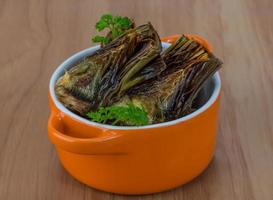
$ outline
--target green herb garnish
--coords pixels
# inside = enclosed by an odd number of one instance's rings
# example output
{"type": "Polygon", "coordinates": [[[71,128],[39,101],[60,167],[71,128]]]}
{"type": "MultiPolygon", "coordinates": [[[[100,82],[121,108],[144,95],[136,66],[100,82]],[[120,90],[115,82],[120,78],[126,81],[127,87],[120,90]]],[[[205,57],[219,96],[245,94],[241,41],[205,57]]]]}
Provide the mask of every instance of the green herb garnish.
{"type": "Polygon", "coordinates": [[[133,103],[130,103],[122,107],[118,105],[106,107],[101,107],[95,112],[91,112],[87,113],[87,116],[93,121],[101,123],[108,123],[114,125],[124,125],[124,124],[128,125],[137,126],[146,125],[149,123],[149,119],[147,113],[144,109],[134,105],[133,103]]]}
{"type": "Polygon", "coordinates": [[[99,32],[104,30],[108,28],[109,32],[106,37],[102,36],[96,36],[92,38],[92,41],[101,43],[102,45],[107,44],[117,37],[121,35],[127,30],[131,28],[133,28],[133,24],[132,20],[127,17],[118,16],[114,16],[110,14],[104,14],[96,24],[96,28],[99,32]]]}

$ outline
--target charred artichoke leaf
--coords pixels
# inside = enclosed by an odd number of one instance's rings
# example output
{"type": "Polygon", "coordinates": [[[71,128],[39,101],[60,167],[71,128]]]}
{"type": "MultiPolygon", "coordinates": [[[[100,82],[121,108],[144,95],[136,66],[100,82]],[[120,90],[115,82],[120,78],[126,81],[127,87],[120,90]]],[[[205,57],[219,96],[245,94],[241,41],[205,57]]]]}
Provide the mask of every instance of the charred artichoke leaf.
{"type": "Polygon", "coordinates": [[[76,96],[71,95],[68,90],[65,89],[61,86],[59,86],[55,88],[55,91],[58,96],[58,97],[65,106],[74,112],[82,116],[84,116],[84,113],[88,112],[91,108],[91,104],[88,102],[75,97],[76,96]]]}
{"type": "Polygon", "coordinates": [[[210,53],[200,44],[184,36],[182,36],[177,42],[169,47],[162,55],[167,67],[158,77],[149,80],[132,88],[129,92],[129,95],[132,101],[143,105],[147,110],[150,117],[154,123],[170,120],[186,115],[192,111],[192,103],[205,81],[215,73],[221,66],[222,62],[210,53]]]}
{"type": "Polygon", "coordinates": [[[203,46],[196,42],[183,35],[183,36],[178,39],[178,40],[162,53],[163,60],[164,60],[168,68],[165,72],[166,73],[170,73],[177,68],[181,68],[183,66],[187,66],[183,64],[186,62],[190,62],[193,60],[200,60],[198,59],[204,60],[208,59],[209,54],[205,48],[203,46]]]}
{"type": "MultiPolygon", "coordinates": [[[[138,81],[133,81],[134,76],[144,70],[148,67],[150,62],[160,55],[161,49],[162,49],[160,39],[157,33],[149,22],[147,24],[139,26],[136,30],[138,37],[137,36],[136,50],[133,55],[119,71],[117,71],[117,75],[114,80],[110,74],[109,76],[109,80],[111,76],[112,81],[108,81],[108,85],[107,89],[101,88],[101,93],[104,95],[100,102],[100,106],[104,106],[112,104],[120,99],[126,92],[128,90],[135,85],[142,82],[146,80],[152,76],[142,76],[142,79],[138,79],[138,81]]],[[[101,85],[106,85],[103,81],[101,85]]]]}
{"type": "Polygon", "coordinates": [[[66,72],[65,76],[61,77],[62,81],[58,83],[64,87],[64,88],[72,92],[76,96],[82,97],[90,101],[95,100],[98,90],[98,86],[100,83],[103,76],[109,69],[122,67],[129,58],[131,57],[135,50],[135,44],[137,40],[136,32],[130,31],[125,35],[117,40],[115,40],[108,45],[96,51],[95,53],[81,61],[75,66],[66,72]]]}
{"type": "MultiPolygon", "coordinates": [[[[84,102],[84,109],[80,110],[96,109],[101,105],[105,106],[110,105],[116,97],[115,102],[126,91],[131,87],[134,86],[134,82],[130,82],[130,80],[135,74],[139,72],[152,60],[160,54],[161,48],[160,40],[156,32],[150,23],[148,23],[133,29],[131,29],[94,53],[81,61],[69,70],[57,81],[55,89],[57,96],[62,103],[73,111],[80,112],[79,109],[75,111],[75,105],[80,102],[84,102]],[[69,94],[74,97],[68,98],[69,94]]],[[[85,113],[80,113],[81,115],[85,116],[85,113]]],[[[145,78],[141,80],[147,80],[145,78]]]]}
{"type": "Polygon", "coordinates": [[[168,99],[165,105],[164,111],[165,111],[164,115],[165,115],[167,120],[172,120],[190,113],[193,111],[192,105],[195,98],[205,82],[207,80],[221,67],[222,63],[219,59],[215,58],[211,58],[207,61],[199,60],[199,62],[189,63],[187,67],[183,71],[184,77],[177,85],[172,95],[168,99]]]}
{"type": "Polygon", "coordinates": [[[127,82],[127,87],[129,88],[133,86],[141,83],[145,81],[153,78],[157,76],[165,70],[167,66],[166,65],[162,57],[160,56],[157,57],[145,66],[145,68],[139,72],[127,82]]]}
{"type": "MultiPolygon", "coordinates": [[[[80,107],[84,105],[86,106],[86,108],[81,110],[84,111],[95,107],[99,99],[98,92],[101,80],[103,76],[109,68],[115,68],[122,67],[132,54],[135,49],[135,45],[137,38],[136,32],[130,31],[118,40],[115,40],[108,45],[101,49],[100,49],[90,56],[81,61],[69,70],[58,80],[56,84],[55,89],[56,94],[61,102],[68,108],[73,111],[76,111],[74,106],[85,101],[83,105],[77,105],[80,107]],[[75,98],[68,98],[69,95],[75,98]],[[61,95],[65,93],[65,96],[61,95]]],[[[80,115],[85,116],[85,113],[81,112],[80,115]]]]}

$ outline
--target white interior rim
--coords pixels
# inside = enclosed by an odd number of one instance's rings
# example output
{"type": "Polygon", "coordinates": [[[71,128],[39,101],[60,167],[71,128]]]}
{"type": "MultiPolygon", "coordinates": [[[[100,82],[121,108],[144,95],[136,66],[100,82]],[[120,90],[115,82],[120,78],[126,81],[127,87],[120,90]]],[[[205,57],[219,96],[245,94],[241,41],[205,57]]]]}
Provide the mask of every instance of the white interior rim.
{"type": "MultiPolygon", "coordinates": [[[[218,97],[220,93],[221,85],[221,81],[220,76],[218,71],[212,76],[215,86],[213,92],[208,101],[197,110],[186,116],[170,121],[157,124],[148,125],[142,126],[115,126],[109,125],[93,122],[78,115],[72,112],[65,107],[58,99],[55,93],[54,87],[59,75],[63,73],[64,69],[67,66],[78,61],[82,58],[90,54],[99,48],[99,46],[94,46],[96,47],[91,47],[81,51],[73,55],[67,59],[60,65],[58,67],[51,76],[49,88],[51,97],[53,101],[56,106],[60,111],[76,120],[77,120],[89,125],[99,127],[106,129],[119,130],[131,130],[142,129],[157,128],[167,126],[175,125],[175,124],[189,120],[202,113],[212,106],[218,97]]],[[[171,44],[162,42],[163,49],[167,47],[171,44]]]]}

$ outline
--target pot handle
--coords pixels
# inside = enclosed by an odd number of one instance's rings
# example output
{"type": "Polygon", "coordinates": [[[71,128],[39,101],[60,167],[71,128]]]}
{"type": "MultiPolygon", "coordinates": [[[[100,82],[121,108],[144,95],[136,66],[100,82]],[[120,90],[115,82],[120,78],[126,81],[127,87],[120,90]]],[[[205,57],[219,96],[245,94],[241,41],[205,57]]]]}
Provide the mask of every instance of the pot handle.
{"type": "MultiPolygon", "coordinates": [[[[205,47],[209,52],[213,52],[213,47],[210,43],[209,41],[198,35],[190,34],[183,34],[186,36],[193,40],[194,40],[205,47]]],[[[161,38],[161,41],[169,43],[173,43],[172,44],[176,42],[181,36],[182,35],[177,34],[175,35],[168,36],[161,38]]]]}
{"type": "Polygon", "coordinates": [[[54,144],[60,149],[74,153],[82,154],[97,155],[116,155],[127,154],[124,148],[124,145],[120,144],[124,142],[123,140],[127,137],[121,137],[121,134],[111,131],[107,129],[99,129],[100,133],[98,136],[90,138],[79,138],[70,136],[63,133],[61,129],[63,121],[62,117],[55,113],[50,115],[48,123],[48,133],[49,137],[53,144],[54,144]]]}

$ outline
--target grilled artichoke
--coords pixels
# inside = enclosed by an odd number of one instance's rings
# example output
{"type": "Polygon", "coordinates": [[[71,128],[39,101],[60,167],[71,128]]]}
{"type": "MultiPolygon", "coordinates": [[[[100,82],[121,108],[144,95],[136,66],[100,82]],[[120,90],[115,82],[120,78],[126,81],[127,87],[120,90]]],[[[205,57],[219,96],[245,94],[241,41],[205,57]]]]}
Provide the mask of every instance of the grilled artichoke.
{"type": "Polygon", "coordinates": [[[174,44],[169,47],[161,56],[168,67],[158,76],[134,87],[129,92],[130,99],[136,104],[144,106],[148,112],[152,122],[155,123],[175,119],[190,113],[193,109],[192,105],[195,98],[205,81],[215,73],[221,66],[222,62],[210,53],[201,45],[185,36],[183,36],[174,44]]]}
{"type": "Polygon", "coordinates": [[[57,82],[55,89],[57,95],[60,101],[69,109],[85,117],[86,111],[95,110],[100,106],[108,106],[115,102],[119,101],[126,91],[135,85],[157,75],[167,67],[163,62],[155,67],[151,61],[156,60],[156,62],[160,62],[161,43],[157,33],[150,23],[149,23],[128,31],[124,34],[117,38],[107,45],[103,47],[90,56],[81,61],[64,74],[57,82]]]}
{"type": "MultiPolygon", "coordinates": [[[[104,107],[111,106],[118,108],[123,105],[133,105],[145,110],[149,118],[149,123],[157,123],[175,119],[185,115],[195,110],[193,104],[195,98],[205,81],[215,73],[221,67],[222,62],[209,52],[201,45],[188,37],[183,36],[161,54],[161,42],[156,32],[150,23],[148,23],[128,31],[97,51],[92,55],[85,58],[65,73],[57,82],[55,88],[56,93],[60,101],[69,109],[86,118],[86,112],[95,112],[104,107]]],[[[114,120],[112,115],[110,120],[104,119],[103,122],[111,124],[114,121],[119,121],[121,124],[116,125],[132,125],[132,123],[121,120],[114,120]]],[[[89,116],[102,116],[90,113],[89,116]]]]}

